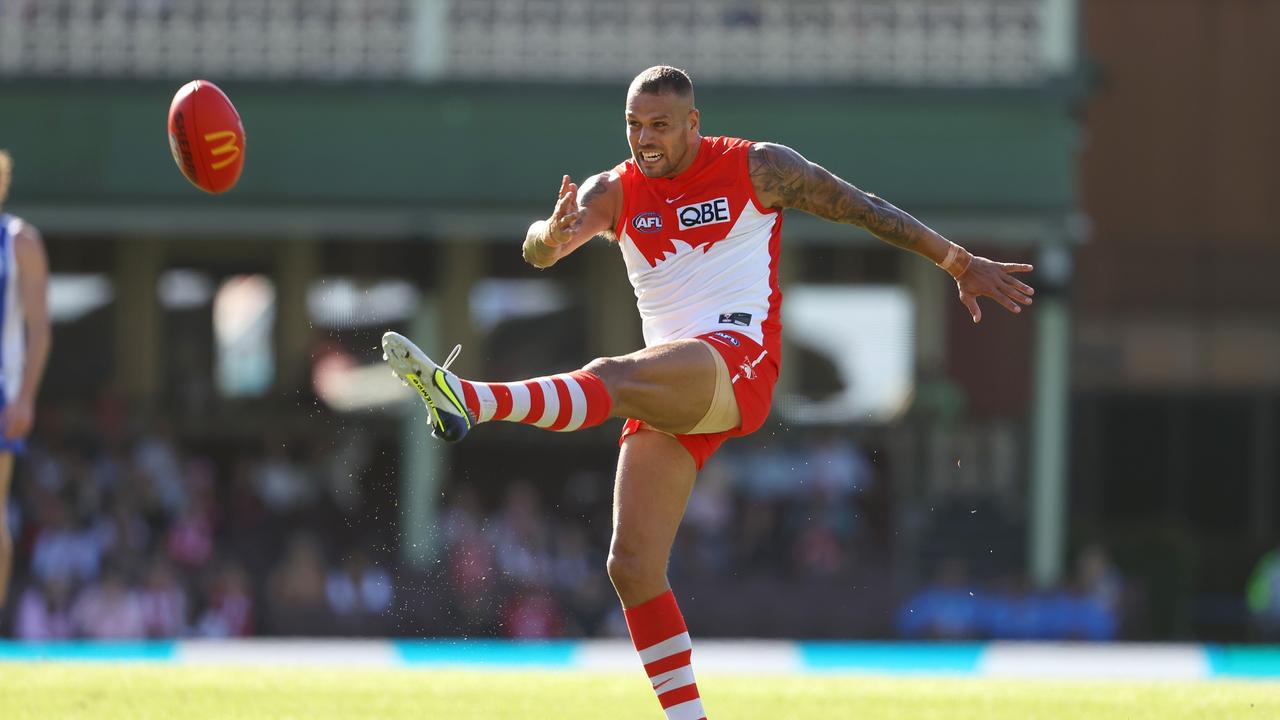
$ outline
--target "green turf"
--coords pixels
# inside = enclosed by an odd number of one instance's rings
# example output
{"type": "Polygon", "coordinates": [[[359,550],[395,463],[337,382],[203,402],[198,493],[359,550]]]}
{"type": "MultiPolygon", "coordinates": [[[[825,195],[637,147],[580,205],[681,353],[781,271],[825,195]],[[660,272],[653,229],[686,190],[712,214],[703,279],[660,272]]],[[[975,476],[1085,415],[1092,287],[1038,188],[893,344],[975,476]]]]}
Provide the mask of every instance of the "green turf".
{"type": "MultiPolygon", "coordinates": [[[[335,718],[520,720],[590,718],[661,720],[662,716],[644,678],[636,674],[564,672],[471,672],[416,670],[321,670],[111,665],[0,664],[0,719],[9,720],[176,718],[335,718]]],[[[749,720],[884,718],[896,720],[971,718],[986,720],[1182,718],[1229,719],[1280,718],[1280,684],[1235,682],[1148,683],[1004,681],[968,679],[889,679],[828,676],[746,676],[709,673],[698,681],[711,718],[749,720]]]]}

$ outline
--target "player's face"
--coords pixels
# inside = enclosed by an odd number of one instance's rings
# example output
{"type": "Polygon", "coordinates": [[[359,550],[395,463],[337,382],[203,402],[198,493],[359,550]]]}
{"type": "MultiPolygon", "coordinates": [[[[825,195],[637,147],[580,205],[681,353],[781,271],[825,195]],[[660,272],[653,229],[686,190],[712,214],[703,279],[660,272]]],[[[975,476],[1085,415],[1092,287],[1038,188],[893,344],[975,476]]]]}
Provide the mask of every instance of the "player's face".
{"type": "Polygon", "coordinates": [[[627,99],[626,112],[628,140],[634,160],[644,175],[651,177],[673,177],[691,165],[698,137],[699,115],[688,99],[672,93],[630,93],[627,99]]]}

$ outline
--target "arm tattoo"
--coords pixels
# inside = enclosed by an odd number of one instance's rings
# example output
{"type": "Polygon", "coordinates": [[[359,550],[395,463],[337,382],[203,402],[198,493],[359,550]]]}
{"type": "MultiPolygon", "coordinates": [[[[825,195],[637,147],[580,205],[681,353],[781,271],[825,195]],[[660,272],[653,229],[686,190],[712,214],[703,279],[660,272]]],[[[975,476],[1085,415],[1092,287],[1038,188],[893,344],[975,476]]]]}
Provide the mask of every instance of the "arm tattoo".
{"type": "MultiPolygon", "coordinates": [[[[608,172],[589,177],[580,189],[577,201],[579,209],[584,209],[595,199],[605,194],[609,177],[608,172]]],[[[611,227],[598,234],[611,241],[616,241],[611,227]]]]}
{"type": "Polygon", "coordinates": [[[886,242],[905,249],[915,250],[925,235],[932,232],[910,215],[884,200],[861,190],[806,159],[797,152],[785,146],[769,143],[756,143],[749,152],[749,171],[752,182],[762,201],[780,208],[796,208],[828,220],[862,227],[886,242]]]}

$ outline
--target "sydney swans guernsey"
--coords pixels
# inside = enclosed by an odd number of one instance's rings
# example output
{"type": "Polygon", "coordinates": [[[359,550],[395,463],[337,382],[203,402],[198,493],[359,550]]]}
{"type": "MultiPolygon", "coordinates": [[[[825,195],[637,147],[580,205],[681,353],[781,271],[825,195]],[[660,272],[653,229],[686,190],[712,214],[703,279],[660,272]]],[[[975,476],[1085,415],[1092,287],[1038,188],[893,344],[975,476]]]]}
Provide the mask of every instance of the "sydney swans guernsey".
{"type": "Polygon", "coordinates": [[[761,206],[749,177],[748,154],[752,141],[725,137],[703,137],[695,162],[675,178],[648,178],[630,158],[615,168],[623,184],[623,209],[615,231],[636,295],[647,347],[722,329],[742,332],[775,354],[779,348],[781,295],[777,278],[782,211],[761,206]]]}

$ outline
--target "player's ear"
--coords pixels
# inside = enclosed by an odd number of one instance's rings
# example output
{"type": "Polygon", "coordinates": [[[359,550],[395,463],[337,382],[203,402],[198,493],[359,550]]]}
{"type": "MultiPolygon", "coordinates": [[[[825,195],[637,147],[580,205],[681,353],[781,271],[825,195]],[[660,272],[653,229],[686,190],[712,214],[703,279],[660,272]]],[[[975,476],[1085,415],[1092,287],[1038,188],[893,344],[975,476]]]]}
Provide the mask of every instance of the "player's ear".
{"type": "Polygon", "coordinates": [[[688,123],[690,132],[696,134],[700,129],[700,113],[697,108],[693,108],[691,107],[689,112],[688,123]]]}

